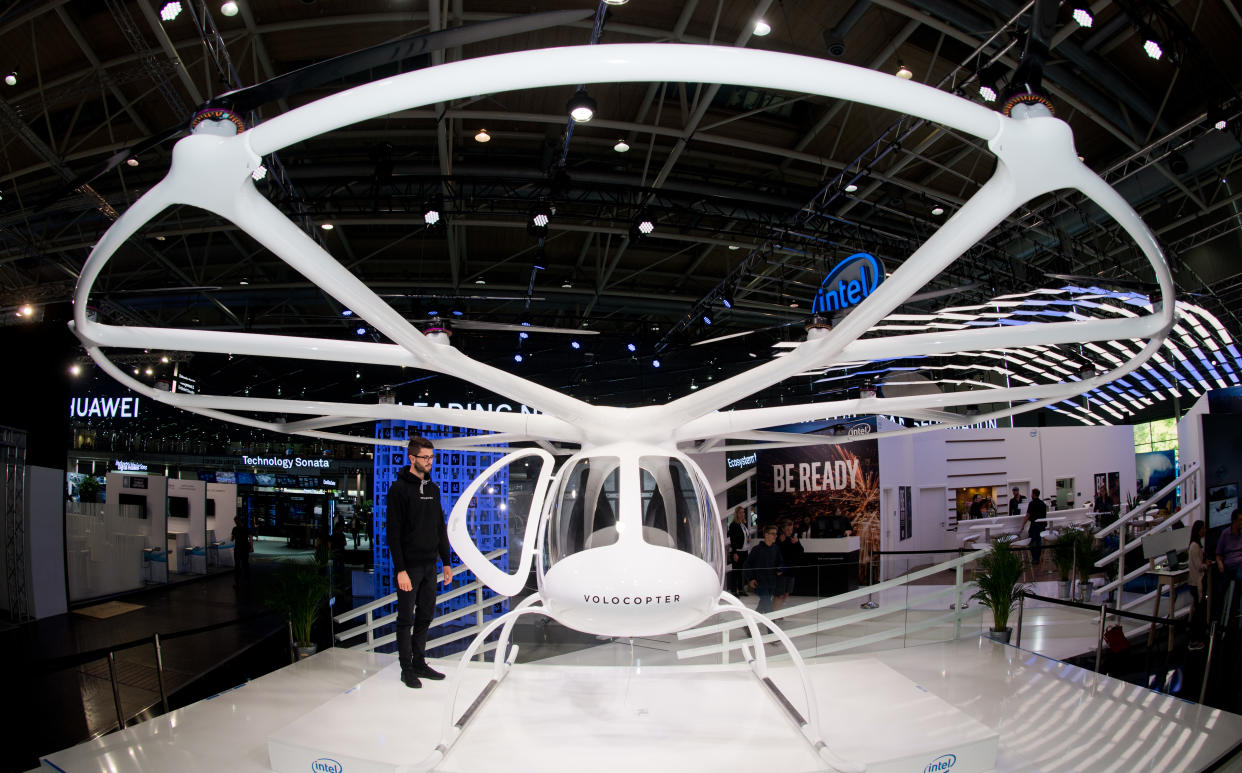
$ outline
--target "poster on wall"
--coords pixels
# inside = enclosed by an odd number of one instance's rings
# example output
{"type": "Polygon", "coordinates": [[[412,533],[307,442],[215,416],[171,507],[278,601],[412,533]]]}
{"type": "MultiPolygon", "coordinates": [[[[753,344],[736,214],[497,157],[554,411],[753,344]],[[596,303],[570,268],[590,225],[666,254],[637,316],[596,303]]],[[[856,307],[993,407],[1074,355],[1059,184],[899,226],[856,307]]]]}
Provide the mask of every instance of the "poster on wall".
{"type": "Polygon", "coordinates": [[[898,486],[898,515],[900,540],[904,541],[912,538],[912,521],[911,490],[911,486],[898,486]]]}
{"type": "MultiPolygon", "coordinates": [[[[759,450],[757,464],[758,487],[757,508],[759,523],[772,523],[785,518],[814,520],[818,515],[843,515],[851,520],[854,533],[860,537],[860,562],[865,563],[873,550],[880,550],[879,499],[879,464],[877,439],[866,437],[875,431],[875,418],[850,421],[846,432],[861,439],[840,444],[759,450]]],[[[834,433],[833,427],[817,423],[782,430],[826,434],[834,433]]]]}
{"type": "Polygon", "coordinates": [[[1209,528],[1221,528],[1227,526],[1233,510],[1237,508],[1239,483],[1242,479],[1242,416],[1233,414],[1209,414],[1201,417],[1204,455],[1203,463],[1208,502],[1207,517],[1209,528]]]}
{"type": "Polygon", "coordinates": [[[1106,496],[1115,506],[1120,500],[1120,472],[1109,472],[1107,473],[1095,473],[1092,494],[1093,501],[1097,503],[1097,509],[1099,500],[1106,496]]]}
{"type": "MultiPolygon", "coordinates": [[[[1135,454],[1137,474],[1136,489],[1138,501],[1144,501],[1173,480],[1176,476],[1176,451],[1171,450],[1137,453],[1135,454]]],[[[1174,497],[1172,493],[1154,504],[1161,508],[1172,509],[1174,497]]]]}

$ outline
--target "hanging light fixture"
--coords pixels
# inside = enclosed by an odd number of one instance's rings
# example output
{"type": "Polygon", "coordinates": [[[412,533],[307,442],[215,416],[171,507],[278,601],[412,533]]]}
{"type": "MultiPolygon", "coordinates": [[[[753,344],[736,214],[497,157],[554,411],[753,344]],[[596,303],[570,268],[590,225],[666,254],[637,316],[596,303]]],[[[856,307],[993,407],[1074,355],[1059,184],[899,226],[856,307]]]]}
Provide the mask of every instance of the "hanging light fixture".
{"type": "Polygon", "coordinates": [[[768,35],[771,31],[771,27],[764,19],[760,18],[755,23],[753,29],[753,33],[755,36],[762,37],[768,35]]]}
{"type": "Polygon", "coordinates": [[[182,3],[174,1],[168,2],[161,8],[160,15],[161,19],[165,22],[170,22],[176,19],[178,15],[182,12],[182,3]]]}
{"type": "Polygon", "coordinates": [[[485,128],[480,128],[478,132],[474,136],[475,141],[481,143],[485,143],[490,141],[491,137],[485,128]]]}
{"type": "Polygon", "coordinates": [[[614,151],[620,153],[625,153],[630,149],[630,145],[626,141],[624,138],[619,138],[613,147],[614,151]]]}
{"type": "Polygon", "coordinates": [[[221,14],[227,17],[232,17],[237,15],[239,11],[238,3],[233,0],[227,0],[221,4],[220,8],[221,14]]]}
{"type": "Polygon", "coordinates": [[[1089,10],[1084,7],[1078,7],[1073,11],[1072,16],[1073,20],[1082,28],[1088,28],[1092,27],[1093,21],[1093,17],[1089,10]]]}
{"type": "Polygon", "coordinates": [[[527,230],[531,235],[541,238],[547,236],[550,219],[553,214],[551,207],[545,203],[539,203],[530,209],[527,224],[527,230]]]}
{"type": "Polygon", "coordinates": [[[568,102],[566,108],[572,119],[579,123],[589,122],[594,117],[597,106],[596,101],[591,98],[584,87],[580,87],[568,102]]]}
{"type": "Polygon", "coordinates": [[[1153,39],[1147,39],[1143,45],[1144,50],[1149,57],[1154,60],[1159,60],[1162,56],[1163,52],[1159,43],[1153,39]]]}
{"type": "Polygon", "coordinates": [[[913,76],[912,71],[901,62],[899,62],[899,67],[895,74],[897,78],[904,80],[910,80],[913,76]]]}
{"type": "Polygon", "coordinates": [[[4,82],[9,86],[16,86],[18,82],[18,75],[16,69],[15,69],[4,76],[4,82]]]}

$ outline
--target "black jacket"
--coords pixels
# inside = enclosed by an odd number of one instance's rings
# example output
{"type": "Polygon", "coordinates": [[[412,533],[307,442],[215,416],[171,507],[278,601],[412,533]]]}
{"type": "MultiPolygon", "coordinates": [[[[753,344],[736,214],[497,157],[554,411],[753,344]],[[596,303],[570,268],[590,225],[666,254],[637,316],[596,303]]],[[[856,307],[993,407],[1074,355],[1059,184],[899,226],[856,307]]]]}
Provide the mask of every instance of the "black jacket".
{"type": "Polygon", "coordinates": [[[386,499],[387,545],[391,556],[394,575],[415,566],[434,562],[437,554],[446,567],[450,564],[449,544],[439,488],[434,481],[421,479],[406,469],[399,470],[397,479],[389,488],[386,499]]]}

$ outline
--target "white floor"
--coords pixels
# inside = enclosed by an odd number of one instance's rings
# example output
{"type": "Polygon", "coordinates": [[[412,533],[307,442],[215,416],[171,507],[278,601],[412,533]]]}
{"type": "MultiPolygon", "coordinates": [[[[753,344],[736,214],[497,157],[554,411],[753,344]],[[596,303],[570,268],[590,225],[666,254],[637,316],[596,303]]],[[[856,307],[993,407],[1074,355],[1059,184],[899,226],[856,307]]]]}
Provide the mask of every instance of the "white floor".
{"type": "MultiPolygon", "coordinates": [[[[819,659],[822,671],[881,666],[901,679],[877,679],[862,687],[843,679],[835,696],[829,684],[820,699],[829,706],[869,706],[870,742],[899,741],[903,685],[911,684],[962,713],[963,724],[997,733],[996,771],[1067,772],[1200,771],[1242,739],[1242,718],[1093,674],[1029,652],[975,638],[819,659]]],[[[678,675],[682,667],[662,670],[652,662],[677,660],[666,648],[613,642],[557,659],[556,665],[518,664],[442,767],[442,771],[557,769],[548,765],[560,738],[569,749],[589,748],[597,760],[621,748],[633,764],[635,749],[665,748],[686,769],[732,770],[730,747],[786,752],[804,749],[769,699],[743,680],[725,696],[702,679],[719,666],[704,666],[678,675]],[[579,723],[559,709],[550,717],[544,708],[554,690],[581,712],[597,711],[598,690],[623,691],[641,670],[680,684],[676,696],[657,702],[616,692],[615,710],[644,706],[682,724],[699,722],[698,730],[663,739],[635,733],[635,718],[611,724],[612,732],[574,738],[579,723]],[[591,700],[564,688],[565,663],[607,661],[607,670],[591,663],[598,686],[591,700]],[[729,711],[731,700],[744,701],[751,713],[729,711]],[[610,665],[634,659],[642,665],[610,665]]],[[[306,732],[308,717],[338,696],[395,696],[402,708],[382,711],[370,723],[371,743],[393,743],[420,727],[438,728],[445,681],[416,692],[399,689],[391,656],[333,649],[195,705],[46,757],[45,767],[62,771],[271,771],[267,738],[299,723],[306,732]]],[[[825,734],[845,749],[853,734],[838,716],[826,716],[825,734]]],[[[763,773],[809,769],[778,755],[763,773]]],[[[1240,771],[1242,764],[1233,762],[1220,769],[1240,771]]],[[[324,726],[324,733],[350,731],[324,726]]],[[[658,761],[647,768],[669,769],[658,761]]],[[[337,773],[362,771],[346,766],[337,773]]]]}

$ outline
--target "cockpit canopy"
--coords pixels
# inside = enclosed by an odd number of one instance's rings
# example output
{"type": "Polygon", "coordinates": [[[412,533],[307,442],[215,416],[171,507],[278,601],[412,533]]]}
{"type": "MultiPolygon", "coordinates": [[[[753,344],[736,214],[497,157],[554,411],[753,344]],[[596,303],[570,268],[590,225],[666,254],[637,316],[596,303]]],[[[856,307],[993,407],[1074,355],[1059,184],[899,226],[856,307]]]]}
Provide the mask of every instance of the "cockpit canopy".
{"type": "Polygon", "coordinates": [[[709,488],[701,470],[685,456],[649,453],[603,454],[572,457],[559,474],[554,495],[549,499],[542,555],[543,571],[575,553],[613,545],[623,540],[641,540],[649,545],[687,552],[706,561],[719,576],[723,576],[723,534],[709,488]]]}

